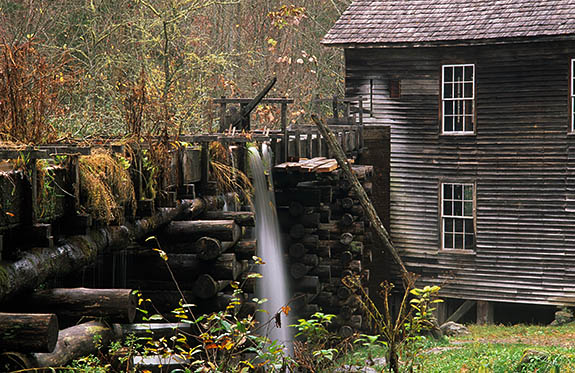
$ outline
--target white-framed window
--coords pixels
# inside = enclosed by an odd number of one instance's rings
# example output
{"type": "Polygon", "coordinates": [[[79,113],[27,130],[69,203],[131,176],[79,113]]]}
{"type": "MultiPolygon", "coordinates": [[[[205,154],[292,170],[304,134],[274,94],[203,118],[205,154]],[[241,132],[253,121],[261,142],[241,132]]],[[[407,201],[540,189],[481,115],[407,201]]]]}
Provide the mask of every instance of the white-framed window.
{"type": "Polygon", "coordinates": [[[442,65],[442,133],[451,134],[470,134],[474,133],[475,109],[475,64],[455,64],[451,65],[442,65]]]}
{"type": "Polygon", "coordinates": [[[441,183],[441,228],[442,234],[441,245],[442,249],[475,250],[475,219],[474,196],[474,184],[470,183],[441,183]]]}
{"type": "Polygon", "coordinates": [[[571,59],[571,68],[570,81],[571,85],[570,89],[571,101],[571,131],[575,133],[575,59],[571,59]]]}

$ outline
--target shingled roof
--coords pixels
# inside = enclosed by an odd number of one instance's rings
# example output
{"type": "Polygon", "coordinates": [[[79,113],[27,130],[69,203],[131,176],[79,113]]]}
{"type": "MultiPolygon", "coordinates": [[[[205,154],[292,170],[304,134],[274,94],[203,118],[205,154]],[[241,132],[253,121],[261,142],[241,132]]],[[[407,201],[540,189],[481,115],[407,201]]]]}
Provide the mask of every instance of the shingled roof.
{"type": "Polygon", "coordinates": [[[575,38],[575,0],[377,0],[355,0],[349,7],[323,39],[322,44],[333,46],[386,46],[411,45],[470,44],[498,41],[503,42],[536,37],[559,38],[575,38]]]}

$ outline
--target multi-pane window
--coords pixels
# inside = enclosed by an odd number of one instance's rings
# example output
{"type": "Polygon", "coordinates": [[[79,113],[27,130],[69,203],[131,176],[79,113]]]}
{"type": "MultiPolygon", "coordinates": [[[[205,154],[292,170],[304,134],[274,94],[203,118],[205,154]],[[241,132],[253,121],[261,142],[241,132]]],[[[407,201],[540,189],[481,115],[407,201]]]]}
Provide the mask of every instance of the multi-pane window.
{"type": "Polygon", "coordinates": [[[443,183],[441,192],[442,228],[442,249],[453,249],[474,250],[474,245],[475,228],[474,219],[474,184],[447,183],[443,183]]]}
{"type": "Polygon", "coordinates": [[[571,62],[571,90],[570,88],[571,94],[571,131],[575,131],[575,59],[572,59],[571,62]]]}
{"type": "Polygon", "coordinates": [[[474,132],[474,126],[475,70],[475,64],[460,64],[458,65],[442,65],[442,132],[453,134],[465,134],[474,132]]]}

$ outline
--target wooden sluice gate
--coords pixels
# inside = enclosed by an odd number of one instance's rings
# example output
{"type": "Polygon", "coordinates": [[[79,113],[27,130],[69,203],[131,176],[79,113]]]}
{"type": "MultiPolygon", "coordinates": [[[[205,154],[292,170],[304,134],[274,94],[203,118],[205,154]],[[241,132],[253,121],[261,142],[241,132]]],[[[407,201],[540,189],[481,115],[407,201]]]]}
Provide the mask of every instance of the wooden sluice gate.
{"type": "MultiPolygon", "coordinates": [[[[151,301],[157,310],[168,314],[183,303],[197,305],[193,312],[201,314],[226,309],[238,284],[244,292],[238,305],[240,314],[253,314],[258,307],[253,300],[256,285],[254,259],[258,249],[252,234],[255,218],[245,200],[239,204],[237,195],[220,189],[212,174],[214,142],[231,155],[227,160],[235,170],[246,172],[247,145],[267,143],[272,150],[280,221],[290,230],[284,231],[285,252],[298,297],[294,304],[298,315],[306,316],[320,309],[329,312],[340,310],[337,325],[343,335],[362,326],[362,317],[349,292],[339,281],[343,276],[354,273],[368,279],[369,234],[357,205],[349,193],[324,140],[314,126],[288,126],[282,113],[282,129],[241,131],[232,128],[220,133],[179,136],[166,154],[165,179],[156,184],[156,192],[150,195],[146,162],[153,145],[108,139],[95,146],[76,144],[0,148],[0,370],[35,368],[66,364],[72,359],[94,351],[92,330],[98,327],[105,341],[120,338],[121,330],[134,329],[142,319],[142,313],[136,313],[136,293],[151,301]],[[86,169],[91,167],[98,179],[116,178],[111,195],[116,198],[123,184],[130,185],[129,198],[110,205],[106,213],[88,209],[86,169]],[[110,165],[86,162],[103,154],[125,169],[121,172],[110,165]],[[85,319],[103,319],[114,325],[94,321],[74,326],[85,319]],[[232,211],[223,211],[223,205],[232,206],[232,211]]],[[[362,152],[364,129],[348,119],[333,122],[332,127],[350,160],[362,152]]],[[[247,99],[221,99],[222,107],[235,103],[245,106],[247,99]]],[[[368,189],[369,168],[356,167],[368,189]]],[[[285,99],[263,99],[282,105],[282,112],[290,101],[285,99]]]]}

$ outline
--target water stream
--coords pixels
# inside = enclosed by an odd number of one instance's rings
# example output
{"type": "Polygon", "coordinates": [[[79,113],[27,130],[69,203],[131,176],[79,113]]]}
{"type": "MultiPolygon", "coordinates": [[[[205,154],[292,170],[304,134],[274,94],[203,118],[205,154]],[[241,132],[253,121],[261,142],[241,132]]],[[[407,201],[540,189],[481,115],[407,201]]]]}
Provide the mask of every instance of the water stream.
{"type": "MultiPolygon", "coordinates": [[[[265,312],[260,321],[264,322],[274,317],[289,300],[288,280],[285,269],[274,196],[270,170],[271,164],[271,153],[265,143],[262,147],[263,161],[257,148],[249,147],[249,162],[254,184],[255,194],[256,224],[256,234],[258,255],[266,263],[258,269],[264,278],[258,281],[257,294],[259,299],[268,298],[267,302],[262,305],[265,312]]],[[[265,333],[271,340],[276,340],[283,344],[289,352],[291,348],[292,335],[291,330],[288,326],[290,322],[282,312],[281,317],[281,327],[277,327],[274,321],[268,324],[265,333]]]]}

